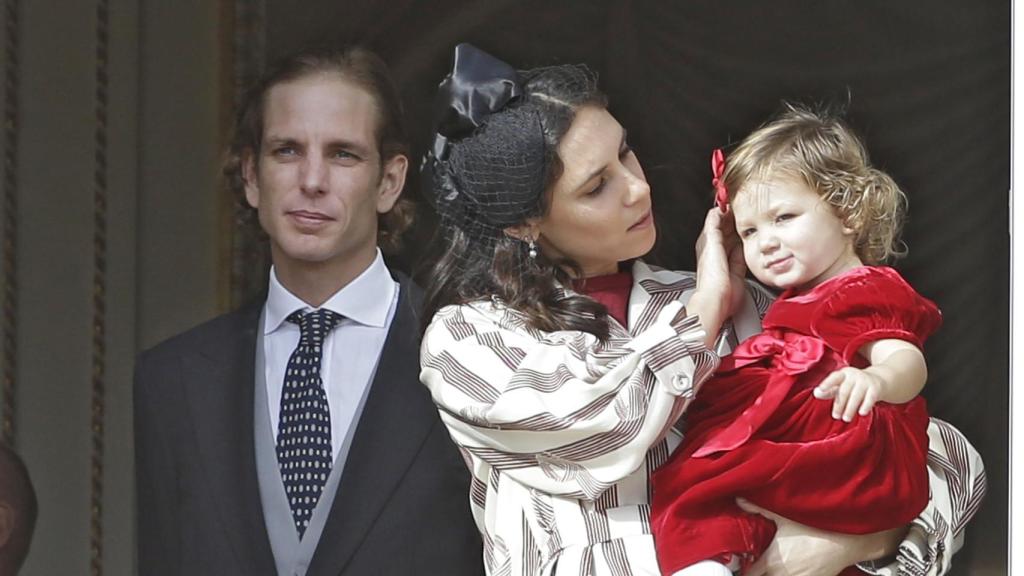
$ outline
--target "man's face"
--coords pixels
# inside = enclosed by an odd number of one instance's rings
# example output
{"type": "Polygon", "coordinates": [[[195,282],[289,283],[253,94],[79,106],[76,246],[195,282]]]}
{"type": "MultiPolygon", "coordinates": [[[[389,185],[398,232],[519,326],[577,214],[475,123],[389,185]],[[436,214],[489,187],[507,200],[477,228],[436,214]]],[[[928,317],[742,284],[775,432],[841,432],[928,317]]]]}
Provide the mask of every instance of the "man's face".
{"type": "Polygon", "coordinates": [[[376,140],[377,114],[376,103],[367,91],[336,75],[323,74],[306,77],[272,87],[266,96],[261,150],[258,159],[250,158],[245,162],[246,197],[249,204],[258,210],[260,224],[270,238],[273,263],[280,268],[329,267],[353,260],[364,260],[376,250],[377,214],[389,211],[397,199],[403,185],[407,160],[402,155],[381,164],[376,140]]]}

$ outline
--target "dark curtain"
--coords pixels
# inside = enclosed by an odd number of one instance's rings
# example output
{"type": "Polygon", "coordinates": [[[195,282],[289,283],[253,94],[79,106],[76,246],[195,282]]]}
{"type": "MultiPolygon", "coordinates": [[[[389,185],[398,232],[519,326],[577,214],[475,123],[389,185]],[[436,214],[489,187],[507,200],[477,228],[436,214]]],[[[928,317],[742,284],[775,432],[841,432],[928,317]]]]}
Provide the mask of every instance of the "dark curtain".
{"type": "MultiPolygon", "coordinates": [[[[713,148],[737,142],[780,106],[782,99],[844,106],[851,122],[865,139],[875,165],[891,174],[910,196],[910,216],[904,235],[910,255],[896,265],[919,291],[936,301],[944,312],[944,327],[926,346],[931,378],[925,392],[933,414],[957,425],[980,450],[987,464],[990,494],[977,519],[968,527],[966,548],[957,556],[954,574],[1006,572],[1006,546],[1009,296],[1010,5],[1008,1],[880,0],[683,2],[506,0],[417,2],[409,0],[308,0],[302,3],[268,2],[266,17],[266,48],[268,60],[312,44],[364,43],[380,53],[392,66],[403,92],[416,159],[428,141],[432,95],[448,69],[454,43],[468,40],[521,68],[565,62],[583,62],[598,70],[612,110],[625,127],[652,184],[660,239],[651,260],[669,267],[693,269],[693,245],[710,199],[709,153],[713,148]]],[[[391,262],[405,270],[420,259],[433,230],[433,217],[425,206],[409,249],[391,262]]],[[[419,180],[414,174],[406,190],[419,197],[419,180]]]]}

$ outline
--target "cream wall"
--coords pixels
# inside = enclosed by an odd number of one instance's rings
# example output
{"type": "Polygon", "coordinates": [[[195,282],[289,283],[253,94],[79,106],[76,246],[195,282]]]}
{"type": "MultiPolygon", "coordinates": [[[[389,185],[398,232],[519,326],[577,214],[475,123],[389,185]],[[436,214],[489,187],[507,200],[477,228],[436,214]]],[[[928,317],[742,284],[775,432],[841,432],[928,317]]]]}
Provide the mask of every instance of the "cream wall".
{"type": "MultiPolygon", "coordinates": [[[[17,6],[16,21],[0,9],[0,48],[7,44],[9,23],[16,29],[18,85],[16,260],[15,446],[28,463],[40,502],[40,515],[30,556],[22,574],[29,576],[64,574],[134,574],[131,396],[132,362],[137,351],[216,314],[220,306],[218,222],[223,209],[218,178],[224,83],[224,1],[106,0],[106,20],[99,15],[97,1],[23,0],[4,4],[17,6]],[[105,265],[96,263],[94,203],[97,166],[97,88],[106,87],[106,210],[99,213],[106,226],[105,265]],[[105,331],[94,341],[94,285],[97,279],[105,286],[105,331]],[[92,463],[101,454],[100,526],[93,526],[92,463]],[[104,367],[102,403],[93,405],[93,354],[100,352],[104,367]],[[106,83],[97,82],[97,47],[105,27],[108,53],[106,83]],[[93,408],[102,408],[103,435],[93,437],[93,408]],[[92,567],[91,537],[101,533],[102,553],[92,567]]],[[[0,49],[0,70],[7,65],[10,51],[0,49]]],[[[4,283],[13,279],[3,263],[4,283]]]]}

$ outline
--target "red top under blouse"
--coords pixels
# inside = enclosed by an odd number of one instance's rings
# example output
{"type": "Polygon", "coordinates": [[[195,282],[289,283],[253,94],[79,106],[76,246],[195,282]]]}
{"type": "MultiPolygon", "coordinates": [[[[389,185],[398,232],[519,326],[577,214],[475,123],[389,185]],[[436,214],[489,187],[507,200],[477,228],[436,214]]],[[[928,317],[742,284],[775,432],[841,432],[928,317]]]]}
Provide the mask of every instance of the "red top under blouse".
{"type": "Polygon", "coordinates": [[[577,292],[593,299],[604,305],[608,310],[610,316],[614,318],[624,327],[628,327],[627,320],[628,302],[633,280],[630,270],[616,273],[586,278],[573,281],[573,289],[577,292]]]}

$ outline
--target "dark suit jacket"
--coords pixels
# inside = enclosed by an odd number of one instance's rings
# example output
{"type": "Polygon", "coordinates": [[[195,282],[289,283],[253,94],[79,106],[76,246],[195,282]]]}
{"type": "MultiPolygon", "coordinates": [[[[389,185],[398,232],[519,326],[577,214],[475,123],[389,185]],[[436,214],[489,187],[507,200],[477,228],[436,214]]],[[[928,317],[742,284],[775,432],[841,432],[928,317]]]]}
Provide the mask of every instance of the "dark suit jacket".
{"type": "MultiPolygon", "coordinates": [[[[258,490],[254,441],[254,356],[261,303],[217,318],[142,353],[136,367],[134,407],[135,420],[139,563],[140,575],[273,575],[275,570],[258,490]]],[[[309,576],[429,574],[478,576],[483,573],[481,540],[470,515],[468,496],[469,474],[419,379],[419,291],[406,277],[396,274],[401,286],[398,305],[329,516],[308,572],[309,576]]]]}

